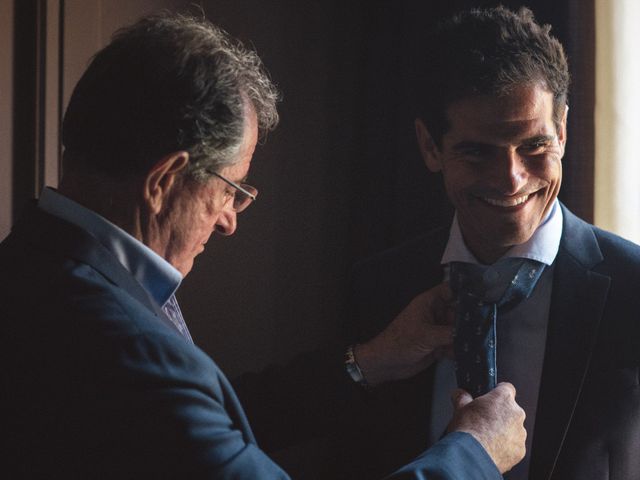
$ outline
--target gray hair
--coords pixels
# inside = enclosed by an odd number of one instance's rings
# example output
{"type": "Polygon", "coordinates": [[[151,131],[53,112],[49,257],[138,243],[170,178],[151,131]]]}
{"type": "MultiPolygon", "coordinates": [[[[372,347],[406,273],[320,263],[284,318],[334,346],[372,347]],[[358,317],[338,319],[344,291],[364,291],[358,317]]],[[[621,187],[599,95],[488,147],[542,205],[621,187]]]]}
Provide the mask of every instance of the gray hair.
{"type": "Polygon", "coordinates": [[[190,152],[190,162],[186,172],[194,179],[205,180],[211,171],[217,171],[236,162],[238,151],[243,139],[247,113],[252,110],[256,113],[261,138],[278,124],[278,115],[276,106],[279,96],[258,55],[206,20],[191,16],[163,13],[142,18],[138,22],[115,33],[110,44],[96,54],[74,91],[63,122],[63,143],[65,147],[65,168],[104,173],[117,177],[146,172],[164,155],[181,149],[190,152]]]}

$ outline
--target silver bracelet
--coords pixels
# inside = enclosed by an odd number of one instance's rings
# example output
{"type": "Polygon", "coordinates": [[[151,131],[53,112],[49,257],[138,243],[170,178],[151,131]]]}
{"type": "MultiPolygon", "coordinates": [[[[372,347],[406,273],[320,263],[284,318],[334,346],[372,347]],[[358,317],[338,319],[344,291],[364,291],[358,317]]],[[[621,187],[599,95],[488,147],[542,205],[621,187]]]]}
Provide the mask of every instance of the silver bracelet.
{"type": "Polygon", "coordinates": [[[349,375],[354,382],[361,386],[366,387],[370,387],[364,376],[355,358],[354,351],[356,344],[348,346],[348,347],[345,353],[345,358],[344,362],[346,370],[349,375]]]}

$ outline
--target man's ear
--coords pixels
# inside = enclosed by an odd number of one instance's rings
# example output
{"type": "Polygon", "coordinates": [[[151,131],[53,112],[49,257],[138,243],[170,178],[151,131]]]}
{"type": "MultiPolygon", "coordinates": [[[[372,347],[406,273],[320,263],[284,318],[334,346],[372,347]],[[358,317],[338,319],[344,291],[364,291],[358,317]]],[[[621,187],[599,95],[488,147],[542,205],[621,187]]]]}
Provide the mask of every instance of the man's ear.
{"type": "Polygon", "coordinates": [[[422,119],[418,118],[415,121],[415,127],[418,146],[424,162],[428,169],[432,172],[438,172],[442,170],[442,167],[440,157],[440,152],[432,137],[422,119]]]}
{"type": "Polygon", "coordinates": [[[144,180],[143,193],[144,201],[152,213],[157,214],[161,211],[163,204],[167,197],[178,176],[188,164],[189,156],[188,152],[184,151],[179,151],[167,155],[161,158],[151,169],[147,174],[144,180]]]}
{"type": "Polygon", "coordinates": [[[560,146],[562,150],[562,155],[564,155],[565,148],[567,137],[567,122],[569,107],[570,106],[566,105],[564,111],[559,127],[558,136],[558,141],[560,146]]]}

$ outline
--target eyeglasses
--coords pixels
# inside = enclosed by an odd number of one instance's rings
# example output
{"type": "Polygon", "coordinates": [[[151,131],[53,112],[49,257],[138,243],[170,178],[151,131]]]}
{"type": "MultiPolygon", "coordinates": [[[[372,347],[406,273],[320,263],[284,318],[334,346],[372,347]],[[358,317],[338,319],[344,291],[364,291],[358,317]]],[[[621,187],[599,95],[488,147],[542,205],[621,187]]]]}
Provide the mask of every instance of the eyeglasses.
{"type": "Polygon", "coordinates": [[[257,197],[258,191],[255,187],[244,183],[238,184],[213,171],[209,171],[207,172],[217,177],[235,189],[233,200],[233,208],[236,213],[239,213],[246,209],[257,197]]]}

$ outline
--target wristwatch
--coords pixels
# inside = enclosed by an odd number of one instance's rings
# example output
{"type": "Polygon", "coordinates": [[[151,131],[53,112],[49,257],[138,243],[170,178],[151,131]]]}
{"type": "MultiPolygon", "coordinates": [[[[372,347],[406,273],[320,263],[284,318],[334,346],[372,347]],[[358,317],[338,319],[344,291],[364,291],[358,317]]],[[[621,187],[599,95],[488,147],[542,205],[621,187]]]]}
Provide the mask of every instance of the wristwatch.
{"type": "Polygon", "coordinates": [[[345,357],[344,362],[346,370],[349,375],[354,382],[361,386],[366,387],[370,387],[364,376],[355,358],[354,351],[356,345],[349,345],[345,353],[345,357]]]}

